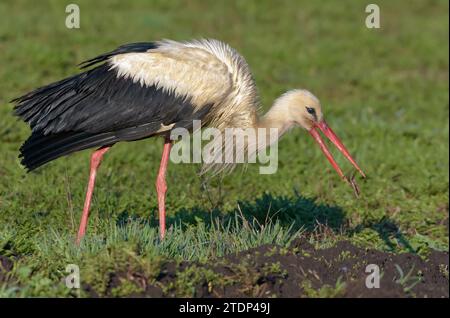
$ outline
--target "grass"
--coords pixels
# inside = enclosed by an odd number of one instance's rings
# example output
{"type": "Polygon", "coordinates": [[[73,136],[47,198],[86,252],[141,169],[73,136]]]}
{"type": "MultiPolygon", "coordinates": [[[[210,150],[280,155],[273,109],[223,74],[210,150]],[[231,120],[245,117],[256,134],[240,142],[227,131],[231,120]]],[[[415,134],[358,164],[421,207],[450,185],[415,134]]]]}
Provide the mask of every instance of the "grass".
{"type": "MultiPolygon", "coordinates": [[[[448,3],[444,1],[379,1],[382,29],[367,29],[364,24],[366,3],[358,1],[323,2],[307,1],[210,1],[103,1],[99,2],[77,1],[81,11],[81,28],[73,31],[65,27],[65,2],[43,1],[36,5],[28,1],[1,1],[0,6],[0,56],[3,62],[0,73],[0,254],[14,257],[14,268],[7,283],[0,287],[0,296],[83,296],[66,289],[62,281],[67,263],[79,264],[90,282],[104,283],[100,276],[132,259],[132,264],[156,272],[160,263],[170,259],[205,262],[223,255],[268,243],[285,246],[298,235],[306,235],[319,246],[326,246],[342,239],[349,239],[359,245],[396,252],[413,252],[426,256],[430,248],[448,251],[448,135],[448,3]],[[301,87],[311,90],[321,99],[327,121],[340,136],[367,174],[367,180],[359,182],[363,196],[357,200],[349,187],[342,182],[304,131],[294,130],[279,142],[279,171],[273,175],[259,175],[256,164],[212,182],[205,188],[196,174],[198,165],[170,165],[168,173],[168,223],[171,228],[164,243],[157,239],[157,204],[154,185],[162,144],[161,139],[117,144],[108,154],[100,170],[86,239],[80,249],[72,245],[84,199],[89,153],[85,151],[56,161],[33,173],[27,175],[17,159],[18,149],[29,133],[29,128],[11,115],[12,106],[8,101],[32,89],[77,72],[77,63],[125,43],[166,38],[181,40],[210,36],[228,42],[245,56],[251,67],[260,92],[263,108],[267,109],[275,98],[287,89],[301,87]]],[[[333,150],[343,170],[350,173],[350,165],[333,150]]]]}

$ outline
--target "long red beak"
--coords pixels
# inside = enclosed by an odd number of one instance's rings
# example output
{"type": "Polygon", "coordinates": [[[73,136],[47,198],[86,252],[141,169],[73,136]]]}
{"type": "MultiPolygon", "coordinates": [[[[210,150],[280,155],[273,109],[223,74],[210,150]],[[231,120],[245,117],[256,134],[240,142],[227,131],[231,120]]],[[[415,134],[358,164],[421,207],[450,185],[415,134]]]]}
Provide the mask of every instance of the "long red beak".
{"type": "Polygon", "coordinates": [[[344,145],[333,131],[327,124],[324,120],[317,124],[308,131],[319,145],[324,154],[333,167],[337,172],[345,181],[349,181],[340,168],[333,157],[331,153],[322,139],[317,129],[318,127],[323,133],[338,149],[352,164],[359,172],[364,178],[366,177],[364,173],[350,154],[344,145]]]}

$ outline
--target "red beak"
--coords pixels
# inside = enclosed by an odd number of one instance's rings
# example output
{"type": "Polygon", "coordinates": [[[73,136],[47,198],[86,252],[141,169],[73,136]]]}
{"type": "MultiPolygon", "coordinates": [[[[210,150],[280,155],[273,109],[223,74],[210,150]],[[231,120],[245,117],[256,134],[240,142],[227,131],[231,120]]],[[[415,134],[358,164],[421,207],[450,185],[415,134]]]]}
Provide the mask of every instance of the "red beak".
{"type": "Polygon", "coordinates": [[[319,133],[316,129],[319,128],[323,133],[338,149],[352,164],[359,172],[365,179],[365,175],[364,173],[350,154],[344,145],[333,131],[327,124],[323,119],[321,122],[313,126],[309,131],[312,136],[319,145],[330,163],[340,176],[342,178],[346,181],[348,180],[334,159],[331,153],[322,139],[319,133]]]}

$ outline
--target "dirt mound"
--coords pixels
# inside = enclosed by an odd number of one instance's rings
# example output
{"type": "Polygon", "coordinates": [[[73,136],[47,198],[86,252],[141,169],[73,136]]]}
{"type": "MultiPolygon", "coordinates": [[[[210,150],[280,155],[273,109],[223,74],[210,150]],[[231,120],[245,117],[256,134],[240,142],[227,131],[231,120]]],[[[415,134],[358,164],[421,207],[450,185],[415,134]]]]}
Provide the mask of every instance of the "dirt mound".
{"type": "MultiPolygon", "coordinates": [[[[324,249],[316,249],[305,240],[298,240],[293,242],[289,248],[282,248],[271,245],[266,245],[226,257],[207,264],[202,264],[191,262],[169,262],[162,264],[159,274],[151,279],[140,272],[111,273],[106,296],[114,296],[110,291],[119,289],[121,284],[133,282],[141,291],[129,295],[139,297],[359,297],[449,297],[448,252],[433,251],[426,261],[411,253],[397,254],[359,248],[346,241],[338,242],[335,246],[324,249]],[[380,273],[379,288],[366,288],[366,279],[374,271],[366,272],[366,267],[370,264],[377,265],[380,273]]],[[[85,289],[93,296],[99,296],[90,286],[84,285],[85,289]]]]}

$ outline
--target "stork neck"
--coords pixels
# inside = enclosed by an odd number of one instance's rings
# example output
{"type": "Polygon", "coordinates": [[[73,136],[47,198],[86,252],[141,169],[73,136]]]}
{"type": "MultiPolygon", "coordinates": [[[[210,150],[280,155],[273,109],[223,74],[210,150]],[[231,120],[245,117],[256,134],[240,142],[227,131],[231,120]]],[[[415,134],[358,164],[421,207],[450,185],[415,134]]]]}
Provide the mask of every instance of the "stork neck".
{"type": "Polygon", "coordinates": [[[288,130],[293,126],[294,126],[294,122],[287,119],[287,109],[283,109],[275,105],[264,115],[260,118],[258,124],[258,128],[266,128],[267,134],[269,134],[270,128],[274,128],[278,129],[278,136],[279,138],[288,130]]]}

